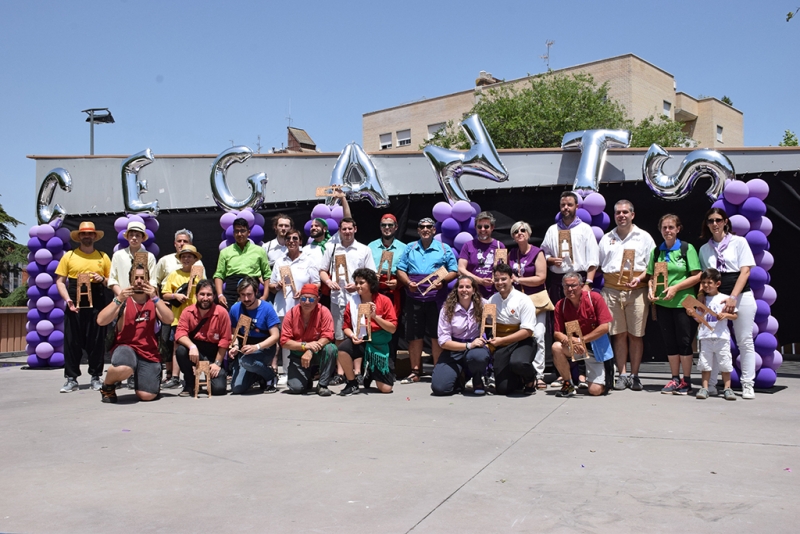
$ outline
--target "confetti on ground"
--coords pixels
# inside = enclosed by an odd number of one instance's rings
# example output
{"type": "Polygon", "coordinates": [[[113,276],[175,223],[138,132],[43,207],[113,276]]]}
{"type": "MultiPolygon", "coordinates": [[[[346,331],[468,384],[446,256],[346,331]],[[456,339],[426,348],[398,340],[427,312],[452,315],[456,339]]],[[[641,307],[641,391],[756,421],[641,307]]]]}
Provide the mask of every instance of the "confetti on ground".
{"type": "Polygon", "coordinates": [[[583,464],[581,464],[581,468],[585,468],[585,465],[583,464]]]}
{"type": "Polygon", "coordinates": [[[409,401],[410,401],[410,397],[407,397],[406,400],[409,401]]]}
{"type": "Polygon", "coordinates": [[[792,472],[792,469],[790,468],[786,468],[783,470],[790,472],[792,472]]]}
{"type": "Polygon", "coordinates": [[[122,429],[122,432],[130,432],[130,430],[128,429],[122,429]]]}

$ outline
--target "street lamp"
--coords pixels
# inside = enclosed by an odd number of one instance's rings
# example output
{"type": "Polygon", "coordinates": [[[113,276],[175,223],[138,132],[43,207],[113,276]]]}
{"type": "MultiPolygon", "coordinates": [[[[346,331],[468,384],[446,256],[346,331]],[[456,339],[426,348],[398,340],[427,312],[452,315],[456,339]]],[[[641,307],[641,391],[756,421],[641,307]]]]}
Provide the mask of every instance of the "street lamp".
{"type": "Polygon", "coordinates": [[[90,123],[90,155],[94,155],[94,124],[112,123],[116,122],[108,108],[92,108],[81,111],[88,114],[86,121],[90,123]]]}

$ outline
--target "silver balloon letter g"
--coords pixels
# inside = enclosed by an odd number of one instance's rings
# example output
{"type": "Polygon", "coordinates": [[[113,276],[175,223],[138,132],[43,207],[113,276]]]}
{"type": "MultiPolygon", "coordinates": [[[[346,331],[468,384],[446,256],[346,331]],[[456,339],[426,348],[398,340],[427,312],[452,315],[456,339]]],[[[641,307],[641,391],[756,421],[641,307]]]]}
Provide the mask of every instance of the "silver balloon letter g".
{"type": "Polygon", "coordinates": [[[679,200],[685,197],[690,193],[698,179],[705,177],[711,178],[711,184],[705,193],[713,203],[723,191],[726,180],[735,180],[735,173],[733,165],[729,158],[718,151],[707,149],[701,149],[695,150],[686,155],[675,174],[669,175],[662,172],[663,165],[670,157],[668,152],[657,144],[652,144],[645,156],[642,168],[643,178],[655,195],[666,200],[679,200]]]}
{"type": "Polygon", "coordinates": [[[252,154],[252,150],[245,146],[236,146],[228,149],[219,154],[212,165],[210,179],[213,198],[219,207],[226,210],[239,210],[249,207],[256,209],[264,202],[264,191],[267,180],[266,174],[262,172],[246,178],[251,190],[250,195],[243,200],[238,200],[231,192],[226,181],[226,170],[234,163],[241,163],[249,159],[252,154]]]}
{"type": "Polygon", "coordinates": [[[503,164],[485,127],[478,115],[471,115],[462,122],[461,126],[471,144],[471,148],[465,153],[431,145],[425,147],[423,151],[433,168],[446,199],[451,205],[460,200],[470,201],[460,182],[460,177],[464,174],[474,175],[497,182],[503,182],[508,180],[508,172],[503,164]]]}
{"type": "Polygon", "coordinates": [[[62,168],[55,168],[46,176],[40,187],[37,199],[36,213],[39,224],[47,224],[55,221],[54,227],[60,227],[67,214],[61,205],[57,204],[51,208],[50,206],[54,196],[56,185],[66,192],[71,192],[72,184],[71,176],[67,170],[62,168]]]}
{"type": "Polygon", "coordinates": [[[133,155],[123,162],[121,169],[122,187],[124,207],[125,212],[129,214],[137,214],[144,213],[156,217],[159,210],[157,200],[150,203],[143,203],[139,196],[147,192],[147,182],[138,178],[138,173],[142,167],[146,166],[152,163],[155,159],[149,147],[143,151],[133,155]]]}
{"type": "Polygon", "coordinates": [[[567,150],[580,149],[582,153],[575,179],[573,190],[585,190],[598,191],[604,165],[608,148],[625,148],[629,146],[631,134],[626,130],[586,130],[566,133],[562,139],[562,149],[567,150]]]}

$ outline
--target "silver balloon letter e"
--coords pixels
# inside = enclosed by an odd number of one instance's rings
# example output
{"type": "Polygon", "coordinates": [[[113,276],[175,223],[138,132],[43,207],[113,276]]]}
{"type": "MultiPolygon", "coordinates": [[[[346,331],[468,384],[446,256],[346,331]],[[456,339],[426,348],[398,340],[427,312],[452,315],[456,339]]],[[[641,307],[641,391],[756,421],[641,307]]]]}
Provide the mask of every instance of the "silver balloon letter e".
{"type": "Polygon", "coordinates": [[[125,212],[129,214],[137,214],[144,213],[156,217],[159,210],[157,200],[149,203],[143,203],[139,196],[147,192],[147,182],[138,178],[138,174],[141,168],[152,163],[155,159],[149,147],[143,151],[133,155],[123,162],[121,168],[122,188],[124,207],[125,212]]]}

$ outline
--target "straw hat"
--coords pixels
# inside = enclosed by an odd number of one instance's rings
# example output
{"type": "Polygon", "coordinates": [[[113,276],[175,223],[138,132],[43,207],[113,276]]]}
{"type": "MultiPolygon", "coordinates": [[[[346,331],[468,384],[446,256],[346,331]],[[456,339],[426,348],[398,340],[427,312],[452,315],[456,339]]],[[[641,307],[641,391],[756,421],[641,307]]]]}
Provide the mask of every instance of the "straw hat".
{"type": "Polygon", "coordinates": [[[94,240],[96,241],[100,240],[104,236],[104,232],[100,230],[96,230],[93,222],[85,221],[80,223],[78,230],[71,231],[70,234],[71,239],[76,242],[80,242],[80,238],[79,234],[82,232],[93,232],[96,234],[94,240]]]}
{"type": "Polygon", "coordinates": [[[185,253],[189,253],[193,254],[196,258],[196,260],[201,260],[202,256],[197,250],[195,246],[189,244],[185,244],[179,252],[176,253],[176,257],[180,260],[180,256],[185,253]]]}
{"type": "Polygon", "coordinates": [[[144,240],[147,240],[146,228],[144,224],[140,222],[136,221],[129,222],[126,230],[124,236],[127,240],[129,231],[138,231],[144,236],[144,240]]]}

